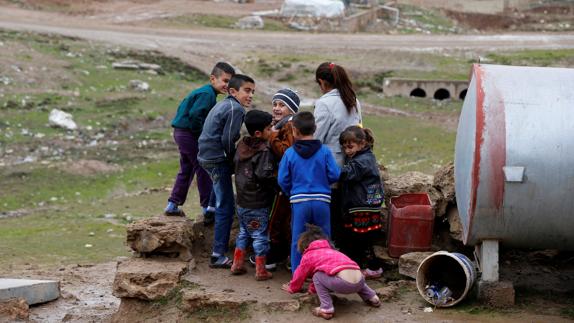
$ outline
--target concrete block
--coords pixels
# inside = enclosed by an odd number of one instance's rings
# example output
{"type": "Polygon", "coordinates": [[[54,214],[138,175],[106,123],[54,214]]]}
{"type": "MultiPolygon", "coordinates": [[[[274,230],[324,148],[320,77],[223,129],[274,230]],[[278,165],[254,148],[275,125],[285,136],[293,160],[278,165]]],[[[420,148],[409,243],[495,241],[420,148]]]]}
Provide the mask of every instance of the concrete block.
{"type": "Polygon", "coordinates": [[[484,304],[491,307],[500,308],[504,308],[511,307],[515,305],[515,291],[512,282],[506,281],[500,281],[492,282],[480,280],[478,283],[478,300],[484,304]]]}
{"type": "Polygon", "coordinates": [[[57,299],[60,295],[60,288],[59,281],[39,280],[15,279],[6,279],[2,278],[0,281],[0,301],[4,301],[15,298],[21,298],[25,299],[28,305],[43,303],[57,299]]]}

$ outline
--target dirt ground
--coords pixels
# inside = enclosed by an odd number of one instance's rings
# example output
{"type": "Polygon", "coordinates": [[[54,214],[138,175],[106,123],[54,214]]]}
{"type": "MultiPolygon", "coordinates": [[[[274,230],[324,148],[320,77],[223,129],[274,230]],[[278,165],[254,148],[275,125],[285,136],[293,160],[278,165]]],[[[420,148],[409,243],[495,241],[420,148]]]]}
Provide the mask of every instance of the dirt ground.
{"type": "MultiPolygon", "coordinates": [[[[431,305],[424,303],[412,281],[403,283],[403,287],[391,301],[384,302],[381,308],[375,309],[365,306],[356,295],[337,295],[335,303],[336,311],[335,322],[514,322],[569,322],[570,320],[555,315],[548,311],[549,303],[533,302],[527,306],[519,305],[514,309],[498,311],[490,311],[467,302],[460,304],[463,309],[435,309],[431,314],[423,311],[431,305]]],[[[28,268],[12,274],[22,277],[48,279],[56,279],[61,281],[62,297],[56,301],[31,307],[30,322],[108,322],[119,307],[121,301],[112,295],[112,284],[115,271],[116,261],[98,264],[81,266],[77,265],[62,267],[55,270],[45,270],[35,269],[33,265],[28,268]]],[[[254,270],[251,266],[245,276],[232,276],[228,270],[214,270],[207,267],[207,257],[199,257],[197,261],[197,267],[186,275],[185,279],[206,292],[222,293],[247,302],[260,301],[282,301],[300,297],[302,295],[289,295],[282,291],[280,285],[289,280],[290,273],[282,267],[276,271],[272,280],[257,283],[253,278],[254,270]]],[[[310,314],[311,304],[305,304],[297,312],[265,311],[255,310],[241,313],[241,317],[233,316],[226,318],[231,321],[274,322],[321,322],[310,314]]],[[[129,311],[122,313],[134,318],[130,321],[153,322],[160,320],[167,322],[181,321],[181,312],[167,308],[164,312],[158,311],[151,316],[129,311]]],[[[388,279],[368,281],[374,289],[388,285],[388,279]]],[[[536,268],[539,272],[543,267],[547,272],[549,267],[538,264],[536,268]]],[[[208,316],[203,319],[217,320],[217,312],[214,317],[208,316]]],[[[532,256],[544,259],[544,255],[532,256]]]]}
{"type": "MultiPolygon", "coordinates": [[[[240,4],[225,2],[186,0],[167,1],[139,0],[123,1],[117,0],[92,2],[64,0],[55,1],[68,7],[64,11],[48,12],[29,10],[35,7],[49,5],[51,1],[29,0],[27,9],[16,6],[13,1],[0,1],[0,28],[53,33],[106,42],[141,49],[158,49],[169,55],[179,57],[205,71],[218,59],[234,60],[249,59],[255,51],[270,55],[305,55],[315,52],[329,58],[334,57],[350,68],[360,71],[370,70],[374,64],[383,69],[386,64],[392,64],[392,58],[381,58],[383,53],[471,51],[476,52],[489,50],[574,48],[574,33],[536,34],[521,33],[500,35],[343,35],[300,33],[274,33],[228,30],[176,30],[148,27],[146,20],[189,13],[220,14],[223,9],[231,15],[239,17],[258,10],[277,9],[281,0],[258,1],[254,4],[240,4]]],[[[71,265],[58,268],[40,269],[35,265],[1,274],[10,276],[61,280],[62,298],[52,303],[31,307],[31,322],[107,322],[118,309],[120,300],[111,295],[116,262],[108,262],[91,265],[71,265]]],[[[386,303],[379,309],[364,307],[354,295],[338,303],[336,322],[410,322],[414,321],[443,322],[475,321],[500,322],[559,322],[567,320],[550,311],[539,311],[531,306],[547,307],[555,305],[547,302],[522,304],[514,310],[495,312],[485,311],[478,306],[478,314],[473,314],[474,303],[466,304],[465,310],[437,310],[431,313],[422,312],[427,306],[412,285],[391,302],[386,303]]],[[[281,291],[280,286],[290,278],[286,270],[279,270],[272,281],[255,283],[251,276],[253,271],[242,277],[233,277],[225,270],[212,271],[207,268],[204,258],[199,260],[197,268],[188,275],[187,279],[210,291],[224,292],[248,299],[289,299],[293,297],[281,291]]],[[[524,287],[534,280],[544,287],[561,286],[568,292],[574,276],[571,271],[562,271],[564,265],[571,267],[572,259],[558,259],[567,265],[560,263],[548,266],[540,264],[532,265],[519,254],[503,260],[503,276],[516,279],[524,287]],[[519,270],[509,273],[504,269],[515,263],[521,264],[519,270]]],[[[249,321],[272,322],[318,322],[309,313],[309,307],[296,312],[250,313],[249,321]]],[[[387,278],[373,283],[374,287],[386,286],[387,278]]],[[[262,92],[278,86],[263,82],[262,92]]],[[[95,172],[110,165],[94,165],[95,172]]],[[[33,82],[51,82],[48,77],[33,82]]],[[[535,259],[545,259],[545,254],[535,259]]]]}

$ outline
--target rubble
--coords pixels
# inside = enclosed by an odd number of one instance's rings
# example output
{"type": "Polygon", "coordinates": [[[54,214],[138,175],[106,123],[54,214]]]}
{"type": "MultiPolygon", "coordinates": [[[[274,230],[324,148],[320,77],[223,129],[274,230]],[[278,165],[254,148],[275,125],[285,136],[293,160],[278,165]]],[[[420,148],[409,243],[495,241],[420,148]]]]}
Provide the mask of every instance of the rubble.
{"type": "Polygon", "coordinates": [[[187,271],[187,262],[172,260],[154,260],[146,259],[130,258],[118,262],[116,274],[113,285],[113,295],[120,298],[135,298],[148,301],[155,300],[165,296],[179,285],[181,278],[187,271]]]}
{"type": "Polygon", "coordinates": [[[503,281],[489,282],[480,280],[478,283],[478,295],[477,297],[479,301],[486,305],[490,307],[499,308],[506,308],[511,307],[515,305],[515,291],[512,282],[507,281],[503,281]]]}
{"type": "Polygon", "coordinates": [[[182,306],[185,311],[189,313],[193,313],[199,310],[208,309],[210,308],[220,310],[224,309],[233,310],[239,309],[241,307],[256,303],[256,300],[247,300],[220,293],[212,293],[196,290],[184,290],[182,298],[182,306]]]}
{"type": "Polygon", "coordinates": [[[443,199],[442,193],[433,186],[433,176],[418,172],[408,172],[396,177],[391,177],[384,181],[385,195],[385,201],[386,205],[391,206],[390,197],[397,196],[407,193],[428,193],[436,216],[438,216],[436,206],[441,204],[443,199]]]}
{"type": "Polygon", "coordinates": [[[8,319],[10,321],[19,320],[23,320],[27,321],[29,317],[29,306],[24,298],[14,298],[6,301],[0,301],[0,321],[4,321],[4,319],[8,319]]]}
{"type": "Polygon", "coordinates": [[[192,254],[191,252],[195,236],[193,228],[193,221],[184,217],[169,217],[161,215],[156,217],[146,219],[135,222],[127,226],[127,245],[139,255],[143,257],[158,256],[177,257],[183,261],[188,261],[192,259],[192,254]]]}
{"type": "Polygon", "coordinates": [[[456,207],[452,207],[447,210],[446,214],[446,218],[449,223],[449,229],[450,237],[458,241],[462,241],[463,237],[462,238],[463,229],[458,210],[456,207]]]}
{"type": "Polygon", "coordinates": [[[130,80],[128,84],[128,86],[129,88],[139,92],[146,92],[150,90],[150,86],[147,82],[139,80],[130,80]]]}
{"type": "Polygon", "coordinates": [[[410,253],[404,254],[400,256],[398,265],[399,267],[399,274],[409,277],[413,279],[416,279],[418,267],[423,260],[435,252],[412,252],[410,253]]]}
{"type": "Polygon", "coordinates": [[[131,70],[151,70],[156,72],[159,73],[161,72],[161,66],[156,64],[153,64],[145,63],[135,60],[124,60],[124,61],[112,63],[112,68],[116,69],[131,70]]]}
{"type": "Polygon", "coordinates": [[[264,27],[264,23],[263,19],[259,16],[249,16],[241,18],[237,21],[236,26],[237,28],[244,29],[263,29],[264,27]]]}
{"type": "Polygon", "coordinates": [[[280,311],[295,312],[299,310],[301,306],[299,301],[291,299],[292,300],[276,300],[266,301],[262,302],[263,308],[264,308],[268,311],[280,311]]]}
{"type": "Polygon", "coordinates": [[[435,210],[435,214],[440,217],[446,213],[447,208],[449,204],[456,204],[455,197],[455,191],[454,168],[454,163],[451,162],[441,168],[434,174],[433,183],[434,188],[441,193],[442,197],[443,198],[437,199],[435,210]]]}
{"type": "Polygon", "coordinates": [[[379,298],[381,302],[388,302],[393,299],[396,295],[399,288],[397,285],[387,285],[389,286],[382,287],[375,290],[375,292],[379,298]]]}
{"type": "Polygon", "coordinates": [[[49,122],[50,126],[63,128],[69,130],[75,130],[77,129],[77,125],[73,120],[73,116],[70,114],[63,111],[57,109],[53,109],[50,113],[49,118],[49,122]]]}

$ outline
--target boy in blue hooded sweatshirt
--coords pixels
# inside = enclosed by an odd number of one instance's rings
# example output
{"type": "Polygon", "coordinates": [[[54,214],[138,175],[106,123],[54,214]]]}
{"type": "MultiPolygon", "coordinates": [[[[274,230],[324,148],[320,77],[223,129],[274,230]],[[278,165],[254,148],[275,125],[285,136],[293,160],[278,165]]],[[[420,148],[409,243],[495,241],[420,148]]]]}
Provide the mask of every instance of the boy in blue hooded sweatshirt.
{"type": "Polygon", "coordinates": [[[293,133],[295,144],[286,151],[280,163],[278,177],[278,182],[282,190],[290,199],[292,211],[291,271],[295,272],[301,260],[302,255],[297,248],[297,243],[300,234],[304,232],[306,223],[313,224],[319,226],[327,236],[330,236],[330,210],[331,192],[330,185],[338,181],[340,174],[340,170],[329,148],[313,137],[316,128],[314,116],[311,112],[300,112],[293,117],[293,133]]]}

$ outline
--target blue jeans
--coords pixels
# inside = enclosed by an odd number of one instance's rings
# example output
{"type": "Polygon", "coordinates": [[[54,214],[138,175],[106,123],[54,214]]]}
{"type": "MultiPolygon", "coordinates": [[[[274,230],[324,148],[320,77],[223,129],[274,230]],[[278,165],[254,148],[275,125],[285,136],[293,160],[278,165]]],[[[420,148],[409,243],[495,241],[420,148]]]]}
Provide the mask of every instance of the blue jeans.
{"type": "Polygon", "coordinates": [[[224,163],[216,164],[202,164],[203,168],[207,171],[213,183],[213,190],[216,199],[215,208],[214,240],[213,247],[213,254],[224,255],[228,250],[231,228],[235,211],[235,205],[233,188],[232,183],[232,172],[231,165],[224,163]]]}
{"type": "Polygon", "coordinates": [[[297,249],[297,243],[300,234],[306,231],[305,223],[307,223],[316,225],[320,227],[326,235],[330,238],[331,234],[330,215],[330,207],[329,203],[322,201],[313,200],[309,201],[301,202],[291,204],[292,212],[291,264],[291,269],[293,274],[299,265],[302,257],[302,255],[297,249]]]}
{"type": "Polygon", "coordinates": [[[237,212],[240,228],[236,241],[236,247],[240,249],[245,250],[253,241],[253,248],[256,256],[266,256],[269,249],[269,240],[267,232],[269,217],[269,208],[250,209],[237,207],[237,212]]]}

